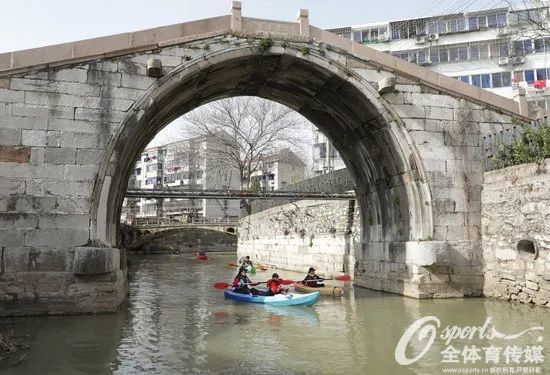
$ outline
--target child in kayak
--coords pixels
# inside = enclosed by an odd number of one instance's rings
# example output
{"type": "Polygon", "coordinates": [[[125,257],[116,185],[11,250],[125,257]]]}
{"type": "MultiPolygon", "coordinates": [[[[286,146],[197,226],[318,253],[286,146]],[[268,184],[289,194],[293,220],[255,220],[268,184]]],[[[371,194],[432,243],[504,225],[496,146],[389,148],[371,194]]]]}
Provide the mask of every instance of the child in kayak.
{"type": "Polygon", "coordinates": [[[254,288],[249,288],[249,284],[253,286],[260,284],[258,283],[254,283],[248,278],[247,273],[246,267],[241,267],[238,273],[234,279],[232,284],[236,293],[247,294],[257,295],[261,292],[254,288]]]}
{"type": "Polygon", "coordinates": [[[320,287],[324,287],[325,285],[321,282],[319,282],[325,280],[323,279],[317,275],[316,275],[315,271],[316,271],[314,267],[310,267],[308,271],[308,273],[302,282],[305,286],[313,287],[315,288],[320,287]]]}
{"type": "Polygon", "coordinates": [[[240,258],[239,257],[238,263],[240,267],[245,267],[249,266],[252,267],[253,265],[251,259],[250,261],[250,256],[244,256],[240,258]]]}
{"type": "Polygon", "coordinates": [[[267,281],[267,285],[268,289],[266,294],[272,296],[278,294],[285,294],[288,292],[288,288],[283,288],[282,286],[282,282],[277,273],[274,273],[271,279],[267,281]]]}

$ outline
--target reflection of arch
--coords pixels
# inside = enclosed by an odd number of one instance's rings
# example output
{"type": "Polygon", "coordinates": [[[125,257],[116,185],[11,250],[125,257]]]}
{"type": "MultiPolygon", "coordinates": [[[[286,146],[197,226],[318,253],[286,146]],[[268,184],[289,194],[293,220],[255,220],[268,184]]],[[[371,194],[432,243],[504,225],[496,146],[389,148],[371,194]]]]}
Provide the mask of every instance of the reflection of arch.
{"type": "Polygon", "coordinates": [[[231,227],[229,228],[228,229],[227,227],[226,232],[234,234],[236,232],[235,229],[236,228],[231,227]]]}
{"type": "Polygon", "coordinates": [[[155,83],[128,113],[111,140],[101,167],[94,193],[93,217],[97,241],[113,246],[116,242],[116,228],[130,170],[138,154],[161,128],[179,116],[209,101],[237,95],[254,95],[279,102],[299,112],[319,127],[330,139],[342,156],[355,182],[358,200],[363,220],[363,242],[405,241],[431,238],[433,230],[430,194],[420,159],[402,124],[389,105],[368,82],[351,70],[325,56],[310,55],[303,59],[296,56],[298,51],[288,47],[278,54],[265,55],[249,41],[237,47],[213,53],[183,64],[155,83]]]}

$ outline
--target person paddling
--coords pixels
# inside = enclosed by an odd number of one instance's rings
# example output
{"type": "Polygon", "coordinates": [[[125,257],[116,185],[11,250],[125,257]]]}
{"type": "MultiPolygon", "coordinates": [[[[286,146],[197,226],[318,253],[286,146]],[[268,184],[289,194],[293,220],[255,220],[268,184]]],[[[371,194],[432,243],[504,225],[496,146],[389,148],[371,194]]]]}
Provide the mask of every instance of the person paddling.
{"type": "Polygon", "coordinates": [[[251,259],[250,261],[250,256],[244,256],[240,258],[239,258],[238,262],[239,266],[244,267],[250,266],[251,268],[253,265],[251,259]]]}
{"type": "Polygon", "coordinates": [[[315,274],[316,269],[314,267],[310,267],[308,271],[308,273],[302,282],[303,284],[307,286],[316,288],[319,287],[323,287],[325,286],[321,281],[325,280],[324,279],[315,274]]]}
{"type": "Polygon", "coordinates": [[[282,281],[277,273],[274,273],[271,279],[267,281],[267,285],[268,289],[267,292],[269,293],[267,294],[272,296],[278,294],[286,294],[287,291],[288,293],[288,288],[283,288],[282,285],[282,281]]]}
{"type": "Polygon", "coordinates": [[[260,283],[254,283],[248,278],[247,273],[246,267],[241,267],[238,273],[234,279],[232,284],[236,293],[247,294],[257,295],[261,292],[254,288],[249,288],[249,285],[254,286],[258,285],[260,283]]]}

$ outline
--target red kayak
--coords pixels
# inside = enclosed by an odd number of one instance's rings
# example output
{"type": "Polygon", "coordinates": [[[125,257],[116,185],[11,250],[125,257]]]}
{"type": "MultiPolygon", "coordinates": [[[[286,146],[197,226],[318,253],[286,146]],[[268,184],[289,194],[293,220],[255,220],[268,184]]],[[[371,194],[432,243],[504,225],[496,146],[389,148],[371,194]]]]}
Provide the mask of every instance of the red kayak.
{"type": "Polygon", "coordinates": [[[204,261],[208,260],[208,255],[198,255],[195,257],[199,260],[203,260],[204,261]]]}

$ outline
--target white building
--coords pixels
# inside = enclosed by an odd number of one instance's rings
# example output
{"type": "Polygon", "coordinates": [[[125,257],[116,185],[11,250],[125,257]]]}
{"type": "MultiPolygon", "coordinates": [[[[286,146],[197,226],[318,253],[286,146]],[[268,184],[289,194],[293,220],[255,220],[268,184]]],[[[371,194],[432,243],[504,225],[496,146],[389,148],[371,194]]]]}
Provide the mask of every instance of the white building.
{"type": "Polygon", "coordinates": [[[384,22],[338,28],[329,30],[341,36],[367,45],[372,48],[386,52],[403,59],[509,98],[517,97],[519,87],[526,89],[532,115],[537,116],[537,105],[541,106],[546,113],[550,113],[550,91],[547,87],[550,73],[550,18],[548,5],[541,8],[515,10],[509,7],[484,10],[468,13],[450,14],[431,17],[384,22]]]}
{"type": "MultiPolygon", "coordinates": [[[[508,7],[471,12],[366,24],[329,29],[329,31],[408,61],[425,67],[503,96],[516,99],[521,89],[525,90],[530,116],[539,118],[550,114],[550,91],[549,87],[550,69],[550,18],[548,5],[537,8],[516,10],[508,7]]],[[[330,156],[326,157],[327,142],[317,129],[314,134],[314,172],[319,175],[344,166],[341,158],[328,147],[330,156]]]]}
{"type": "Polygon", "coordinates": [[[261,191],[269,191],[278,190],[286,186],[305,179],[305,163],[293,152],[289,149],[285,149],[275,154],[263,157],[258,162],[257,170],[251,174],[252,187],[255,179],[261,191]]]}
{"type": "MultiPolygon", "coordinates": [[[[240,189],[240,177],[237,169],[214,163],[215,155],[215,142],[202,138],[194,138],[156,147],[145,149],[136,164],[129,181],[128,187],[151,189],[158,187],[179,187],[191,190],[217,189],[226,190],[240,189]]],[[[200,220],[215,220],[229,218],[237,218],[239,214],[239,202],[234,200],[180,199],[142,199],[126,199],[121,220],[130,222],[133,218],[146,217],[163,217],[185,222],[200,220]]]]}

